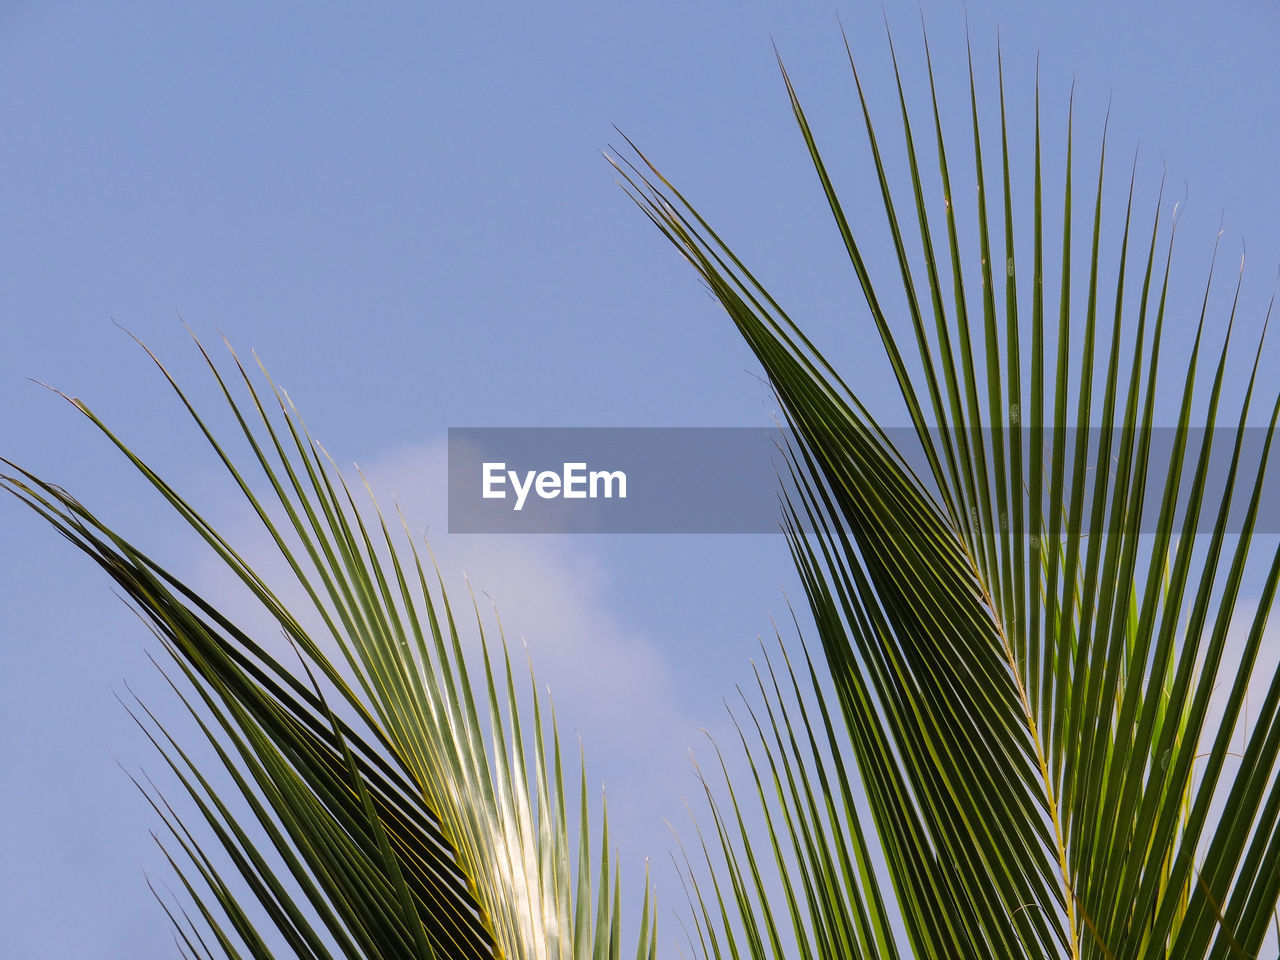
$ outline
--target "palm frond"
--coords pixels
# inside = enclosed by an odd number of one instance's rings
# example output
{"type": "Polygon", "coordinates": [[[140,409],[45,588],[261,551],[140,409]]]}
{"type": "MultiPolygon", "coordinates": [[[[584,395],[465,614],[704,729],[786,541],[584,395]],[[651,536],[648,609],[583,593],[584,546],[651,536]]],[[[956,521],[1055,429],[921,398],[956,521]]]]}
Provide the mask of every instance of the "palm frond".
{"type": "MultiPolygon", "coordinates": [[[[889,283],[873,277],[868,230],[843,199],[781,58],[782,80],[806,150],[905,405],[923,469],[687,199],[637,150],[614,163],[633,199],[711,288],[764,368],[791,428],[783,524],[817,639],[766,650],[742,706],[732,708],[748,780],[715,748],[717,773],[702,775],[709,812],[679,863],[690,907],[684,927],[694,954],[717,958],[1256,957],[1280,902],[1280,677],[1254,676],[1280,577],[1280,550],[1269,557],[1255,612],[1242,612],[1280,399],[1260,401],[1261,345],[1243,362],[1231,346],[1241,291],[1220,319],[1209,269],[1189,360],[1174,368],[1163,351],[1174,272],[1172,225],[1159,195],[1146,221],[1134,173],[1116,204],[1104,141],[1085,215],[1076,210],[1070,109],[1061,189],[1045,184],[1037,89],[1030,199],[1016,198],[1002,63],[997,58],[999,145],[986,135],[971,56],[963,141],[946,134],[926,42],[930,102],[922,116],[910,108],[890,41],[906,179],[895,184],[855,59],[845,43],[897,276],[889,283]],[[951,188],[957,148],[972,153],[977,190],[971,215],[951,188]],[[1232,745],[1254,679],[1266,688],[1240,750],[1232,745]],[[1160,414],[1176,408],[1167,451],[1154,441],[1160,414]],[[1239,410],[1227,409],[1232,385],[1244,385],[1239,410]],[[1060,264],[1046,258],[1061,234],[1060,264]]],[[[348,486],[277,385],[232,359],[226,372],[200,348],[249,456],[242,462],[175,380],[159,367],[259,521],[305,600],[287,605],[265,575],[80,400],[72,400],[239,581],[285,638],[278,654],[59,487],[11,464],[0,482],[105,570],[169,656],[163,671],[223,768],[216,777],[146,705],[127,704],[187,795],[188,815],[140,776],[186,896],[163,899],[182,956],[272,957],[280,945],[298,957],[619,958],[623,950],[622,885],[603,806],[593,839],[584,764],[569,774],[548,702],[514,666],[499,624],[472,603],[474,647],[429,555],[348,486]]],[[[656,910],[647,879],[633,946],[638,960],[657,957],[656,910]]]]}
{"type": "MultiPolygon", "coordinates": [[[[601,811],[601,851],[593,852],[585,770],[566,774],[560,739],[530,672],[526,697],[503,637],[493,642],[472,597],[481,674],[469,673],[466,640],[433,562],[421,553],[405,527],[398,536],[372,501],[366,510],[317,444],[286,397],[264,374],[260,385],[231,353],[242,396],[200,348],[268,490],[260,493],[177,382],[159,367],[265,528],[307,601],[303,610],[291,609],[246,558],[77,398],[70,401],[107,436],[246,588],[287,640],[286,655],[278,656],[62,489],[13,465],[1,482],[103,568],[159,639],[173,664],[165,673],[225,768],[228,783],[217,784],[141,703],[131,707],[197,809],[202,828],[190,825],[151,783],[139,783],[168,830],[162,844],[197,907],[198,920],[170,908],[182,949],[190,956],[273,957],[272,938],[300,957],[611,958],[621,957],[620,870],[609,868],[607,823],[601,811]],[[224,857],[205,850],[213,836],[224,857]]],[[[641,960],[653,951],[656,910],[647,894],[636,929],[641,960]]]]}
{"type": "Polygon", "coordinates": [[[805,682],[778,683],[771,663],[743,741],[768,829],[761,837],[719,828],[740,797],[710,798],[731,878],[771,856],[781,885],[735,880],[736,903],[698,906],[732,956],[782,957],[777,937],[760,935],[758,917],[788,917],[801,957],[891,957],[904,945],[917,957],[1255,957],[1276,908],[1280,793],[1274,769],[1280,745],[1280,677],[1272,678],[1232,779],[1226,762],[1280,575],[1280,552],[1274,555],[1242,648],[1226,653],[1260,509],[1264,474],[1280,402],[1268,397],[1260,462],[1245,452],[1262,350],[1242,362],[1229,350],[1240,285],[1215,359],[1205,333],[1215,328],[1207,283],[1194,348],[1183,372],[1157,378],[1172,268],[1172,230],[1163,231],[1160,197],[1147,227],[1138,225],[1132,175],[1124,196],[1116,264],[1103,264],[1103,232],[1113,229],[1104,137],[1092,199],[1084,274],[1073,260],[1072,146],[1068,128],[1061,222],[1054,227],[1044,191],[1038,92],[1030,205],[1016,204],[1000,63],[999,174],[993,202],[971,57],[967,79],[976,199],[952,194],[949,148],[926,44],[939,197],[931,196],[891,43],[908,177],[905,199],[893,185],[853,55],[848,56],[902,287],[873,280],[864,252],[867,228],[851,221],[787,71],[778,61],[799,130],[895,377],[927,469],[923,478],[866,404],[695,208],[636,147],[614,164],[629,194],[711,288],[764,368],[794,435],[786,528],[831,679],[811,667],[805,682]],[[1046,234],[1062,231],[1057,334],[1048,329],[1052,266],[1045,262],[1046,234]],[[1179,411],[1167,460],[1154,445],[1158,411],[1171,402],[1179,411]],[[972,201],[979,268],[965,267],[960,207],[972,201]],[[1031,285],[1020,288],[1015,233],[1030,232],[1031,285]],[[1221,409],[1227,378],[1247,384],[1238,413],[1221,409]],[[1219,683],[1231,686],[1216,728],[1209,723],[1210,696],[1219,683]],[[1221,481],[1221,500],[1209,500],[1210,481],[1221,481]],[[882,903],[882,876],[895,896],[882,903]]]}

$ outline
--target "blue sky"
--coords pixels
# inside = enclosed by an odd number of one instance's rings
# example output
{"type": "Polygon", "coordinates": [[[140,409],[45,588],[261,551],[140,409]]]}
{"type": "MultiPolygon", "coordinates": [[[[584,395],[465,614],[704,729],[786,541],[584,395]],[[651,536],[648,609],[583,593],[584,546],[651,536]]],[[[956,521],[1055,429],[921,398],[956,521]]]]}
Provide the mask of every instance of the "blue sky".
{"type": "MultiPolygon", "coordinates": [[[[892,417],[891,385],[791,119],[770,43],[777,42],[858,214],[878,214],[835,15],[843,19],[887,130],[894,120],[879,4],[661,3],[634,8],[586,2],[482,11],[422,4],[3,4],[0,16],[0,452],[61,484],[216,593],[218,580],[106,444],[66,405],[25,378],[39,378],[83,398],[234,530],[241,521],[231,493],[143,356],[112,320],[140,335],[183,378],[199,382],[198,359],[180,323],[260,354],[339,462],[359,461],[436,533],[444,532],[441,445],[449,425],[767,425],[772,410],[749,354],[686,267],[616,187],[601,153],[624,130],[699,204],[866,396],[892,417]]],[[[174,949],[139,869],[165,876],[147,832],[154,820],[115,763],[155,767],[154,758],[112,696],[123,680],[154,690],[144,631],[92,568],[14,503],[0,504],[0,849],[0,954],[35,958],[172,956],[174,949]]],[[[499,599],[509,629],[527,636],[542,675],[562,696],[631,839],[624,855],[665,857],[663,816],[680,817],[679,795],[693,792],[683,750],[721,722],[720,699],[749,674],[746,661],[793,581],[780,537],[447,538],[443,559],[499,599]],[[603,695],[602,682],[630,685],[625,697],[603,695]]],[[[1108,102],[1118,185],[1140,140],[1140,184],[1149,191],[1167,166],[1171,197],[1188,199],[1179,235],[1185,275],[1172,343],[1184,341],[1219,220],[1232,266],[1245,239],[1252,259],[1243,301],[1254,330],[1280,258],[1280,190],[1277,186],[1280,8],[1261,0],[1212,11],[1193,3],[1017,3],[923,4],[946,104],[962,102],[965,6],[982,83],[990,94],[996,32],[1001,30],[1011,113],[1025,129],[1037,52],[1050,151],[1059,150],[1067,93],[1075,80],[1080,156],[1092,157],[1108,102]]],[[[912,92],[922,77],[916,3],[886,5],[912,92]]]]}

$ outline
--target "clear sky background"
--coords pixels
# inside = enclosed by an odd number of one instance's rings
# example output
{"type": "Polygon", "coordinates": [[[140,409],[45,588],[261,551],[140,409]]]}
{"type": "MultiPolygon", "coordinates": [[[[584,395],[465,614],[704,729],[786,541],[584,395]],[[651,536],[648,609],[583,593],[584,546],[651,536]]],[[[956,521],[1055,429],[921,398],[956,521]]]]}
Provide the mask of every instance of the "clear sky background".
{"type": "MultiPolygon", "coordinates": [[[[233,494],[141,352],[111,322],[126,325],[210,397],[179,316],[210,342],[221,329],[241,351],[256,350],[339,462],[357,461],[431,533],[456,588],[464,571],[499,602],[509,633],[526,636],[541,675],[555,690],[566,730],[582,733],[595,777],[605,779],[632,871],[646,853],[665,862],[666,827],[696,788],[684,754],[704,727],[724,731],[721,698],[750,676],[747,660],[794,581],[781,537],[445,537],[443,438],[449,425],[767,425],[772,409],[747,350],[686,267],[618,189],[600,153],[623,129],[697,202],[879,411],[894,416],[890,379],[795,130],[771,50],[777,42],[857,215],[881,223],[836,19],[843,18],[886,132],[896,123],[879,4],[653,2],[631,8],[597,2],[534,5],[318,4],[2,3],[0,21],[0,453],[62,484],[217,597],[232,593],[103,439],[32,376],[82,397],[220,521],[252,538],[233,494]]],[[[173,717],[146,661],[147,635],[96,570],[15,503],[0,506],[0,957],[162,957],[176,954],[141,872],[169,880],[146,830],[156,821],[117,766],[156,768],[157,760],[113,698],[126,678],[173,717]]],[[[1171,198],[1185,198],[1172,343],[1184,343],[1219,220],[1231,268],[1245,240],[1251,257],[1243,320],[1252,336],[1280,260],[1277,4],[969,2],[968,20],[989,116],[996,33],[1001,30],[1017,160],[1025,160],[1037,52],[1050,155],[1060,154],[1067,95],[1074,79],[1083,183],[1110,101],[1114,189],[1121,190],[1136,143],[1145,204],[1166,165],[1171,198]]],[[[924,3],[946,108],[963,125],[964,5],[924,3]]],[[[916,3],[886,4],[915,102],[923,73],[916,3]]],[[[893,266],[877,251],[872,268],[892,283],[893,266]]]]}

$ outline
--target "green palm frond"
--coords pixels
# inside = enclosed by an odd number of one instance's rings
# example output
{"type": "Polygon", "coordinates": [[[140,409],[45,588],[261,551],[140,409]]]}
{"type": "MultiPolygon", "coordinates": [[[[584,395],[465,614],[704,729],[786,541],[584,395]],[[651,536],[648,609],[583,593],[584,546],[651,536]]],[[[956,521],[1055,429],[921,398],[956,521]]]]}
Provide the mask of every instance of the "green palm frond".
{"type": "MultiPolygon", "coordinates": [[[[764,367],[790,427],[784,525],[811,619],[794,644],[768,645],[733,717],[744,767],[720,751],[702,776],[709,813],[678,859],[689,907],[683,927],[694,955],[719,958],[1175,958],[1259,956],[1280,900],[1280,677],[1254,676],[1280,574],[1280,551],[1269,557],[1255,613],[1242,608],[1280,400],[1260,394],[1261,345],[1243,362],[1229,349],[1240,292],[1220,325],[1206,280],[1194,345],[1184,365],[1162,355],[1174,266],[1162,195],[1145,221],[1132,175],[1115,214],[1115,264],[1103,262],[1113,221],[1104,143],[1079,244],[1069,115],[1064,182],[1045,184],[1037,93],[1030,198],[1016,198],[1001,64],[998,142],[984,136],[972,63],[964,143],[946,136],[926,46],[931,101],[922,116],[909,107],[891,45],[904,182],[890,170],[852,54],[848,55],[894,259],[894,280],[874,280],[866,229],[841,198],[785,67],[781,75],[809,157],[902,396],[922,468],[689,202],[638,152],[614,163],[634,200],[699,273],[764,367]],[[972,151],[977,200],[953,194],[949,149],[972,151]],[[1234,743],[1252,680],[1265,687],[1241,745],[1234,743]],[[1154,441],[1163,410],[1177,409],[1167,451],[1154,441]],[[1259,462],[1248,451],[1247,436],[1263,437],[1259,462]],[[1234,384],[1244,387],[1239,409],[1226,408],[1234,384]]],[[[144,704],[127,704],[188,796],[180,805],[139,777],[186,895],[163,898],[184,957],[616,959],[625,951],[621,879],[604,814],[590,816],[584,763],[569,771],[549,702],[513,663],[496,617],[452,607],[432,558],[368,497],[349,488],[280,388],[232,355],[224,366],[203,354],[233,423],[227,439],[160,367],[288,569],[275,585],[81,401],[72,399],[234,576],[284,637],[283,654],[233,620],[61,488],[9,463],[0,482],[103,568],[167,651],[164,672],[221,765],[214,771],[144,704]]],[[[646,879],[644,900],[627,920],[626,954],[657,958],[656,906],[646,879]]]]}
{"type": "Polygon", "coordinates": [[[1056,229],[1043,181],[1038,94],[1034,132],[1034,191],[1024,216],[1016,216],[1001,67],[997,174],[981,129],[972,59],[968,77],[975,198],[955,196],[931,63],[929,126],[943,195],[932,196],[900,76],[897,88],[908,190],[893,187],[853,55],[849,58],[901,285],[872,282],[860,226],[847,213],[785,67],[781,71],[800,132],[895,376],[927,469],[922,478],[860,398],[685,197],[637,150],[614,164],[633,199],[700,274],[763,365],[794,435],[786,529],[822,647],[829,680],[807,658],[799,680],[788,660],[766,659],[752,716],[741,728],[766,832],[733,831],[742,791],[707,795],[733,897],[693,895],[702,953],[717,956],[915,957],[1256,957],[1280,895],[1279,677],[1271,678],[1232,778],[1224,770],[1280,575],[1280,552],[1273,558],[1242,648],[1225,656],[1261,504],[1263,473],[1280,404],[1267,397],[1262,460],[1252,465],[1245,449],[1262,348],[1242,364],[1228,356],[1235,302],[1205,391],[1196,385],[1211,321],[1207,285],[1191,360],[1160,393],[1179,407],[1167,459],[1152,446],[1173,250],[1158,198],[1148,228],[1137,224],[1132,178],[1125,199],[1114,290],[1103,290],[1105,135],[1092,199],[1085,275],[1074,262],[1071,137],[1056,229]],[[978,270],[964,267],[960,205],[974,201],[978,270]],[[1238,413],[1219,409],[1227,377],[1248,381],[1238,413]],[[1030,231],[1029,287],[1016,259],[1015,231],[1030,231]],[[1229,687],[1218,726],[1208,724],[1210,696],[1217,685],[1229,687]],[[1045,263],[1046,236],[1061,230],[1062,264],[1045,263]],[[1211,467],[1225,478],[1221,500],[1207,500],[1211,467]],[[775,863],[777,883],[760,879],[759,861],[775,863]],[[1060,273],[1054,330],[1051,274],[1060,273]],[[783,946],[782,917],[796,946],[783,946]],[[1083,278],[1086,302],[1071,298],[1083,278]]]}
{"type": "MultiPolygon", "coordinates": [[[[258,386],[232,353],[241,399],[207,353],[205,357],[268,489],[259,493],[173,378],[169,382],[253,509],[306,598],[305,610],[291,609],[247,560],[79,400],[70,401],[103,431],[238,579],[280,630],[294,654],[279,658],[159,564],[116,533],[65,491],[14,466],[2,483],[105,569],[164,646],[177,669],[173,685],[219,757],[232,786],[215,785],[145,706],[131,707],[205,822],[190,826],[151,784],[140,784],[169,831],[162,845],[198,908],[199,922],[170,908],[185,956],[275,957],[262,923],[297,957],[612,959],[622,956],[619,867],[610,865],[607,822],[602,811],[598,854],[591,846],[585,767],[566,773],[559,736],[531,676],[520,682],[503,639],[493,643],[472,600],[482,674],[469,674],[464,637],[433,562],[421,556],[406,528],[399,537],[374,505],[366,511],[311,437],[287,397],[268,380],[258,386]],[[215,837],[240,884],[204,848],[215,837]]],[[[646,892],[633,949],[640,960],[653,953],[656,912],[646,892]]]]}

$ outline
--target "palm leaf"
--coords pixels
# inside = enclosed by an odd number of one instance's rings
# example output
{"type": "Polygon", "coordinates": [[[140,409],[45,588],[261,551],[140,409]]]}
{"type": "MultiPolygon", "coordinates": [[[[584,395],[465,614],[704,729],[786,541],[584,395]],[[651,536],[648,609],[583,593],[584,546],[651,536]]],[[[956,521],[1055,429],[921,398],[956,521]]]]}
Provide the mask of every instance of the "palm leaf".
{"type": "MultiPolygon", "coordinates": [[[[691,909],[684,926],[694,954],[719,957],[1256,957],[1280,899],[1280,676],[1269,681],[1231,777],[1227,763],[1280,578],[1280,551],[1273,556],[1242,646],[1228,649],[1260,509],[1263,477],[1280,402],[1268,406],[1260,464],[1245,456],[1262,346],[1243,366],[1229,348],[1240,284],[1216,349],[1209,273],[1191,357],[1171,375],[1161,351],[1172,270],[1172,233],[1157,197],[1147,230],[1132,175],[1115,225],[1103,147],[1085,231],[1085,270],[1075,250],[1070,114],[1059,224],[1046,200],[1037,94],[1030,210],[1015,204],[1001,63],[997,178],[970,61],[968,126],[978,193],[971,218],[961,214],[936,93],[918,128],[897,78],[898,123],[907,155],[906,186],[894,185],[852,53],[848,54],[900,282],[883,285],[871,275],[865,227],[851,219],[785,68],[781,74],[800,132],[925,458],[922,476],[870,409],[705,220],[639,151],[615,164],[634,199],[714,292],[768,374],[790,428],[784,525],[818,642],[767,651],[735,717],[748,780],[716,749],[718,776],[703,778],[710,813],[679,863],[691,909]],[[931,132],[942,204],[931,198],[915,128],[931,132]],[[1167,457],[1153,443],[1157,409],[1178,408],[1167,457]],[[1030,287],[1020,287],[1015,232],[1031,250],[1030,287]],[[1120,223],[1113,292],[1102,240],[1120,223]],[[1228,379],[1247,384],[1239,411],[1222,410],[1228,379]],[[965,223],[975,228],[976,272],[963,264],[965,223]],[[1046,236],[1062,231],[1061,264],[1045,264],[1046,236]],[[1221,720],[1210,723],[1210,696],[1227,687],[1221,720]],[[1053,332],[1048,273],[1059,275],[1053,332]]],[[[230,378],[204,354],[249,455],[244,468],[171,376],[164,373],[306,595],[298,610],[286,605],[261,573],[82,402],[72,399],[239,580],[282,632],[290,654],[278,656],[59,487],[13,465],[0,482],[105,569],[169,655],[164,671],[224,769],[221,784],[145,705],[129,704],[195,811],[185,818],[149,780],[138,782],[166,829],[161,841],[187,896],[163,901],[183,956],[272,957],[280,945],[298,957],[621,957],[621,883],[603,811],[596,857],[583,768],[572,816],[560,741],[535,684],[522,696],[505,642],[475,607],[475,660],[432,561],[349,489],[281,391],[232,360],[230,378]]],[[[656,911],[647,884],[634,945],[637,959],[657,956],[656,911]]]]}
{"type": "Polygon", "coordinates": [[[788,917],[801,956],[1037,957],[1257,956],[1280,894],[1280,790],[1274,770],[1280,743],[1280,677],[1271,678],[1232,779],[1225,764],[1280,576],[1280,552],[1273,557],[1242,649],[1225,656],[1261,504],[1263,476],[1280,403],[1268,397],[1261,461],[1245,454],[1261,352],[1239,361],[1228,351],[1239,298],[1239,283],[1206,388],[1197,383],[1213,322],[1207,283],[1194,349],[1180,374],[1160,365],[1172,261],[1172,231],[1162,231],[1162,203],[1141,227],[1130,176],[1113,265],[1102,263],[1103,235],[1112,229],[1104,144],[1094,185],[1084,274],[1074,262],[1070,120],[1060,223],[1052,226],[1042,174],[1039,95],[1034,124],[1034,190],[1024,215],[1015,202],[1001,64],[997,202],[988,193],[988,148],[970,59],[970,134],[977,198],[953,195],[948,150],[926,43],[939,197],[930,196],[901,79],[896,86],[908,178],[904,204],[881,158],[880,140],[852,53],[848,56],[902,285],[875,282],[863,252],[866,228],[851,222],[785,66],[781,72],[797,124],[905,404],[927,471],[918,477],[886,428],[687,199],[636,149],[614,161],[625,188],[717,297],[763,366],[793,432],[786,528],[830,677],[810,665],[804,684],[769,661],[743,741],[767,829],[759,836],[720,828],[742,798],[708,794],[729,876],[769,855],[780,882],[735,882],[735,902],[697,905],[731,956],[782,957],[778,937],[759,935],[759,917],[788,917]],[[1057,337],[1047,328],[1046,232],[1062,231],[1057,337]],[[963,264],[960,207],[971,202],[980,266],[963,264]],[[1168,460],[1152,445],[1160,407],[1178,407],[1168,460]],[[1014,231],[1030,233],[1031,289],[1020,288],[1014,231]],[[1238,413],[1220,409],[1227,378],[1248,384],[1238,413]],[[1231,686],[1216,730],[1208,721],[1209,696],[1219,683],[1231,686]],[[1220,501],[1207,500],[1210,479],[1223,481],[1220,501]],[[1088,290],[1083,307],[1071,295],[1076,283],[1088,290]],[[1228,817],[1210,816],[1224,796],[1228,817]]]}
{"type": "MultiPolygon", "coordinates": [[[[224,767],[225,783],[215,784],[149,709],[130,706],[204,821],[197,831],[151,783],[139,783],[168,831],[161,843],[195,904],[198,919],[167,905],[182,952],[187,956],[273,957],[272,938],[299,957],[620,958],[620,871],[609,869],[607,824],[601,811],[600,879],[594,882],[585,766],[578,774],[578,802],[569,816],[561,743],[535,683],[522,696],[504,638],[493,643],[473,599],[480,678],[469,673],[466,642],[437,571],[406,533],[397,537],[372,501],[364,511],[281,391],[265,377],[259,386],[231,353],[241,398],[201,346],[201,351],[268,489],[259,493],[179,385],[160,368],[260,520],[307,600],[306,610],[290,609],[240,553],[77,398],[71,402],[105,434],[235,575],[279,628],[291,653],[281,659],[63,490],[13,465],[2,483],[103,568],[158,638],[172,663],[165,672],[224,767]],[[224,857],[206,851],[211,835],[224,857]]],[[[656,911],[647,894],[636,929],[638,959],[653,952],[656,911]]]]}

